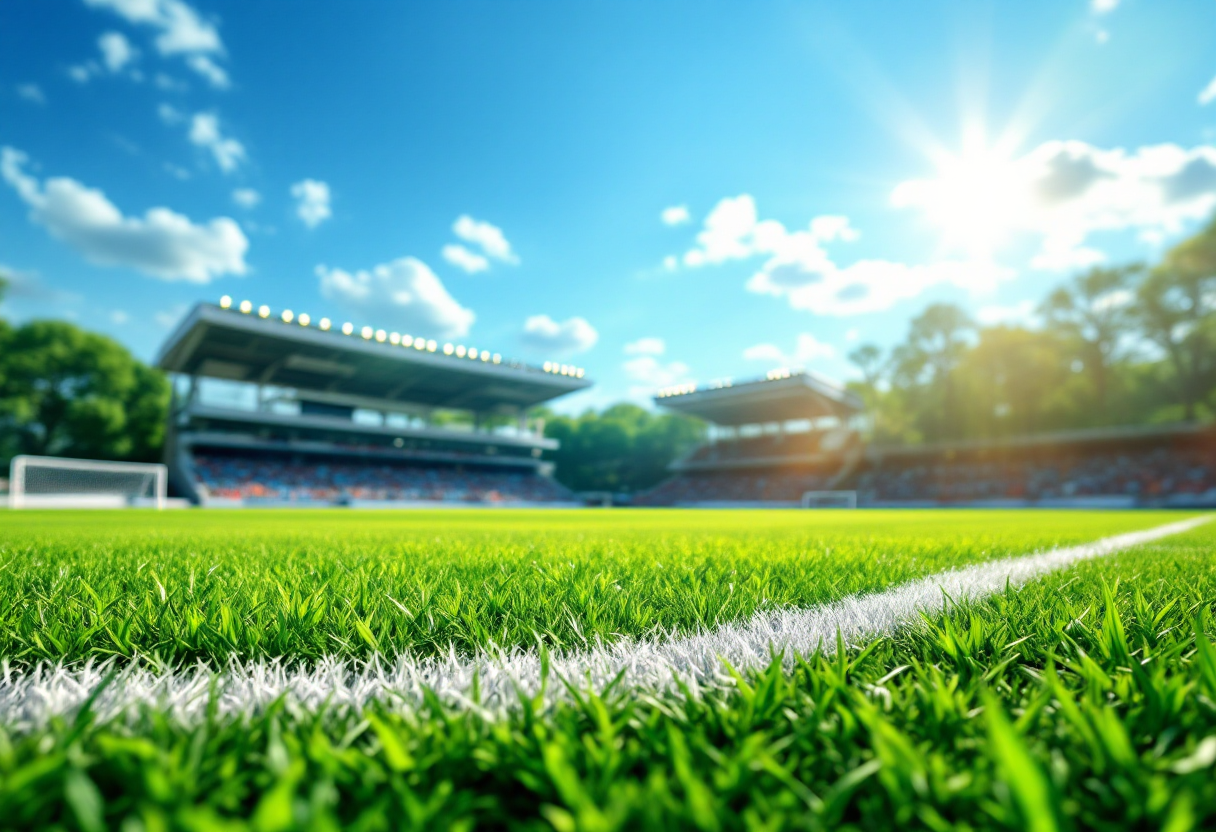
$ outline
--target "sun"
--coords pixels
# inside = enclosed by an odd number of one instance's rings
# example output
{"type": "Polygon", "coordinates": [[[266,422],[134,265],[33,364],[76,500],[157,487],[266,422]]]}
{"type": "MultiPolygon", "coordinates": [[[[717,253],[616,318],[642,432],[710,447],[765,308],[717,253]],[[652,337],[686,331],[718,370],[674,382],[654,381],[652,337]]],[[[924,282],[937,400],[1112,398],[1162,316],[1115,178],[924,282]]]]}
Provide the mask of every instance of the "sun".
{"type": "Polygon", "coordinates": [[[991,259],[1020,223],[1028,207],[1024,175],[1014,158],[1002,148],[971,144],[958,154],[940,153],[935,160],[937,175],[932,178],[908,181],[900,184],[891,197],[896,206],[917,206],[941,230],[943,247],[952,251],[962,251],[977,259],[991,259]]]}

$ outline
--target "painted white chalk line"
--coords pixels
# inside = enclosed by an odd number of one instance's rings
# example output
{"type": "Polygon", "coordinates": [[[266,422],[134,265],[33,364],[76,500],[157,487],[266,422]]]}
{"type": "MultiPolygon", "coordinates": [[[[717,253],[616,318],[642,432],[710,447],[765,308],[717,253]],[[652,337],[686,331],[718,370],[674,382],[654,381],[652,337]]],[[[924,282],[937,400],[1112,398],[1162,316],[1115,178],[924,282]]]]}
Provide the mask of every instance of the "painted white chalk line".
{"type": "MultiPolygon", "coordinates": [[[[699,634],[661,639],[624,639],[612,644],[550,656],[548,696],[563,696],[562,677],[579,686],[601,689],[622,673],[619,687],[660,691],[674,688],[677,679],[695,692],[734,684],[722,661],[741,671],[767,666],[774,651],[805,656],[820,647],[832,651],[838,630],[849,644],[863,642],[918,620],[919,613],[940,613],[948,603],[974,600],[1084,560],[1097,558],[1193,529],[1211,518],[1202,516],[1075,546],[949,570],[883,591],[856,595],[812,608],[765,611],[699,634]]],[[[121,669],[91,705],[100,721],[133,715],[141,705],[154,706],[187,723],[205,718],[212,696],[219,715],[253,713],[285,695],[294,708],[359,708],[377,699],[405,709],[418,705],[428,688],[449,704],[499,711],[518,702],[520,692],[532,697],[541,690],[542,658],[533,648],[464,656],[376,658],[366,662],[326,658],[307,668],[291,667],[279,661],[228,662],[219,671],[208,665],[159,669],[136,663],[121,669]],[[470,701],[473,690],[480,690],[478,705],[470,701]]],[[[77,710],[115,666],[110,662],[90,662],[69,666],[45,664],[24,671],[0,666],[0,723],[12,730],[27,730],[77,710]]]]}

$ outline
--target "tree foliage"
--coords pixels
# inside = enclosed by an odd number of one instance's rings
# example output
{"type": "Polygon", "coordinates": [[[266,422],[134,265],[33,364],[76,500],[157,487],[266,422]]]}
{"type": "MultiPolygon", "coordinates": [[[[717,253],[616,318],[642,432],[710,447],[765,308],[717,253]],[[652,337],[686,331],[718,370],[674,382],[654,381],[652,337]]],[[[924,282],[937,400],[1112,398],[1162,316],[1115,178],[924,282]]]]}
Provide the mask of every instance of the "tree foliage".
{"type": "Polygon", "coordinates": [[[554,456],[557,477],[564,485],[577,491],[637,492],[656,484],[667,475],[667,466],[672,460],[693,448],[705,438],[704,423],[679,415],[653,413],[634,404],[617,404],[601,412],[588,411],[579,416],[560,416],[546,411],[545,435],[560,440],[561,446],[554,456]]]}
{"type": "Polygon", "coordinates": [[[163,375],[141,363],[114,340],[62,321],[35,321],[14,327],[0,320],[0,458],[5,460],[18,453],[109,459],[157,460],[160,454],[170,389],[163,375]]]}
{"type": "Polygon", "coordinates": [[[885,441],[908,442],[993,438],[1051,430],[1211,418],[1216,412],[1216,221],[1172,249],[1152,268],[1136,264],[1114,268],[1098,267],[1077,275],[1051,292],[1038,309],[1040,324],[976,326],[959,307],[936,303],[911,322],[907,338],[885,355],[874,345],[863,345],[849,355],[863,378],[852,386],[867,401],[874,438],[885,441]]]}

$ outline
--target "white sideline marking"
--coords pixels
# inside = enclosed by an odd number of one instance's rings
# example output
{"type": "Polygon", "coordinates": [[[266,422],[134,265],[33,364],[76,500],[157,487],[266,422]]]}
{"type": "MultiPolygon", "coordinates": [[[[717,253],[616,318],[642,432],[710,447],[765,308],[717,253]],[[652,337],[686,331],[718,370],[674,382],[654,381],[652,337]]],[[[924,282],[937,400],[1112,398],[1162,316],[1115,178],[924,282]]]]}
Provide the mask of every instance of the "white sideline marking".
{"type": "MultiPolygon", "coordinates": [[[[669,639],[624,639],[614,644],[552,656],[548,697],[564,695],[558,676],[600,690],[623,671],[620,685],[626,689],[670,690],[678,679],[696,691],[734,685],[722,664],[723,658],[740,671],[766,666],[774,651],[806,655],[821,647],[832,652],[838,629],[850,645],[885,634],[916,620],[919,612],[942,612],[951,597],[954,601],[973,600],[1084,560],[1101,557],[1195,528],[1211,519],[1203,516],[1075,546],[946,571],[880,592],[856,595],[813,608],[766,611],[708,632],[669,639]]],[[[179,669],[158,669],[136,664],[126,666],[92,704],[99,721],[137,714],[139,705],[154,705],[186,723],[205,719],[214,684],[218,714],[252,713],[285,695],[295,708],[314,709],[326,705],[358,709],[374,700],[388,701],[406,709],[418,704],[426,687],[450,704],[496,712],[518,703],[518,690],[531,697],[541,690],[541,659],[534,649],[463,656],[454,653],[442,658],[378,658],[363,662],[326,658],[310,668],[288,668],[281,661],[228,662],[220,673],[205,664],[179,669]],[[475,676],[481,692],[480,706],[471,702],[475,676]]],[[[44,663],[28,671],[12,671],[5,662],[0,669],[0,723],[20,732],[45,724],[51,717],[72,714],[113,668],[113,662],[89,662],[69,667],[44,663]]]]}

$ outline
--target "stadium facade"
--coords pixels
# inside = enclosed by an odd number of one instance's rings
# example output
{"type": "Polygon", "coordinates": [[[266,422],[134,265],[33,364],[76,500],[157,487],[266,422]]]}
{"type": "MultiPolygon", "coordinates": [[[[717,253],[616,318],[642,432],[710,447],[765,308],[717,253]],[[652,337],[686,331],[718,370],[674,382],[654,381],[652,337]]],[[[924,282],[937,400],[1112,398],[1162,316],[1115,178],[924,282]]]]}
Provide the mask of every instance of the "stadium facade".
{"type": "Polygon", "coordinates": [[[994,440],[950,442],[912,446],[872,445],[862,441],[863,408],[860,400],[837,383],[805,371],[773,370],[766,378],[742,383],[721,382],[702,389],[690,384],[661,391],[654,399],[659,406],[707,421],[711,425],[710,440],[671,465],[671,477],[635,501],[641,505],[790,507],[806,504],[810,496],[827,501],[832,494],[849,495],[849,504],[896,507],[963,506],[986,507],[1216,507],[1216,431],[1209,425],[1189,423],[1142,427],[1086,429],[994,440]]]}
{"type": "Polygon", "coordinates": [[[219,304],[196,304],[163,345],[154,363],[174,378],[174,397],[165,441],[172,490],[195,502],[213,505],[407,505],[439,502],[521,504],[574,502],[574,496],[551,479],[552,465],[542,458],[558,444],[543,436],[543,424],[527,417],[532,407],[590,386],[582,368],[551,362],[535,367],[482,349],[299,314],[224,298],[219,304]]]}

